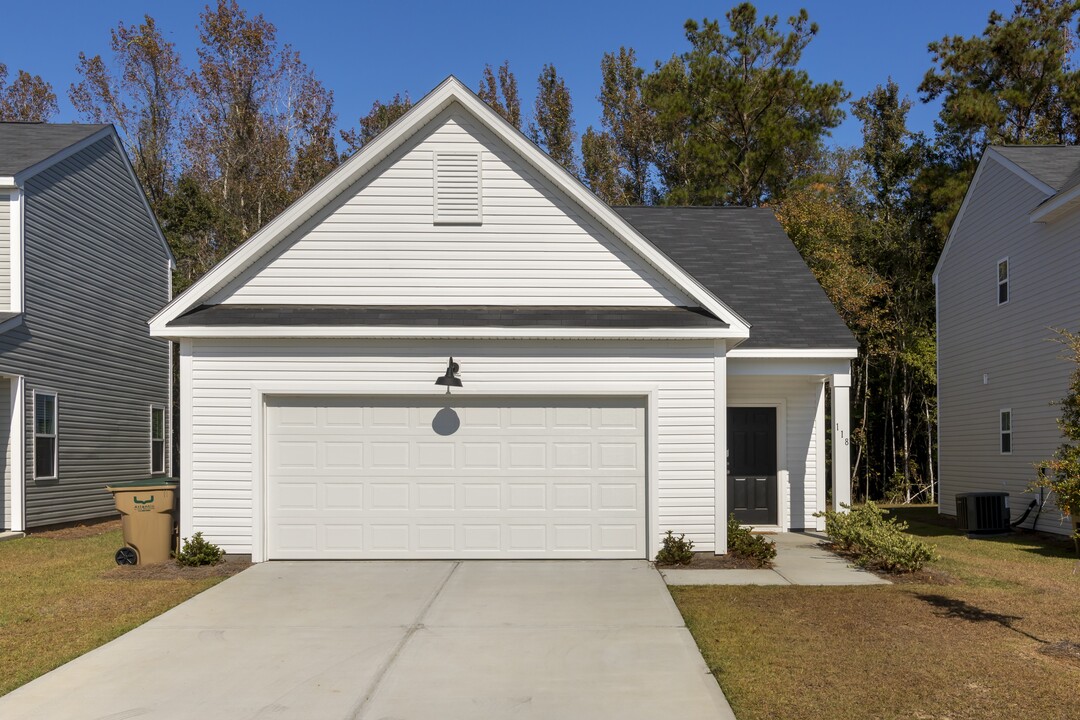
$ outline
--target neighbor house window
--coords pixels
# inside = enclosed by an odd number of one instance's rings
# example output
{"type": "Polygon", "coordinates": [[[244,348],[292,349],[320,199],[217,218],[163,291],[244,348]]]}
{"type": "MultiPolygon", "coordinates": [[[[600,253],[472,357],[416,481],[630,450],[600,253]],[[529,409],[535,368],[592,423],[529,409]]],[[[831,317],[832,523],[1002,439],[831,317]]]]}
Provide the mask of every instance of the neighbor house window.
{"type": "Polygon", "coordinates": [[[998,266],[998,304],[1006,304],[1009,300],[1009,260],[1006,258],[999,261],[998,266]]]}
{"type": "Polygon", "coordinates": [[[1011,437],[1012,433],[1011,420],[1011,410],[1000,410],[1000,450],[1002,454],[1011,454],[1011,437]]]}
{"type": "Polygon", "coordinates": [[[35,391],[34,396],[34,475],[36,479],[53,479],[57,477],[57,395],[53,393],[35,391]]]}
{"type": "Polygon", "coordinates": [[[151,407],[151,474],[165,474],[165,409],[158,407],[151,407]]]}

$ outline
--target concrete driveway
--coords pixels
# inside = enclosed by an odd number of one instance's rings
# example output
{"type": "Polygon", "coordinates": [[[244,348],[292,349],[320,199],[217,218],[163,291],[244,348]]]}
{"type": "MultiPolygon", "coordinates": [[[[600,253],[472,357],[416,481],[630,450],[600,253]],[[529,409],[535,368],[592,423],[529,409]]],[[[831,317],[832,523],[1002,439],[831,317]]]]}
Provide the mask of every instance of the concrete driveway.
{"type": "Polygon", "coordinates": [[[212,720],[254,718],[325,720],[341,718],[402,719],[503,718],[734,719],[730,708],[705,665],[658,573],[644,561],[276,562],[259,564],[108,644],[0,698],[0,716],[6,720],[52,718],[122,719],[143,717],[212,720]]]}

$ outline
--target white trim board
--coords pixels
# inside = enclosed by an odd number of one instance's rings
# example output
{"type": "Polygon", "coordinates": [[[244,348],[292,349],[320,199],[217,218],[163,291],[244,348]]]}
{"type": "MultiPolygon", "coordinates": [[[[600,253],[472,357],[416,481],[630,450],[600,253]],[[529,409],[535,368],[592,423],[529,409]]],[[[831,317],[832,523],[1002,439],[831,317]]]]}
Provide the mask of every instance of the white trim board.
{"type": "Polygon", "coordinates": [[[504,328],[485,327],[383,326],[199,326],[167,327],[156,325],[151,327],[151,336],[176,340],[186,338],[369,338],[400,339],[404,338],[435,339],[633,339],[669,340],[688,339],[741,339],[737,330],[718,328],[566,328],[520,327],[504,328]]]}
{"type": "Polygon", "coordinates": [[[153,334],[165,337],[168,323],[200,304],[224,287],[302,225],[318,211],[351,186],[452,103],[456,103],[550,182],[569,199],[598,221],[677,288],[730,326],[732,338],[749,338],[750,324],[655,247],[641,234],[564,169],[490,108],[462,83],[451,75],[363,149],[348,159],[150,320],[153,334]]]}

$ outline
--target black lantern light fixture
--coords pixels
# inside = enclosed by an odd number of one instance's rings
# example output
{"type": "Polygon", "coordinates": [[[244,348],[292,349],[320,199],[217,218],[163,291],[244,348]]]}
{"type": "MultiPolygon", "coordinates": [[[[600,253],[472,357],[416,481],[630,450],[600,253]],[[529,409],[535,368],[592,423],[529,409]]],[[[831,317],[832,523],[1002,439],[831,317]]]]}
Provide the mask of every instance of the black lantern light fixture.
{"type": "Polygon", "coordinates": [[[459,364],[454,361],[450,356],[445,375],[441,376],[436,379],[435,384],[446,386],[446,394],[450,394],[450,387],[462,387],[462,381],[457,376],[459,369],[459,364]]]}

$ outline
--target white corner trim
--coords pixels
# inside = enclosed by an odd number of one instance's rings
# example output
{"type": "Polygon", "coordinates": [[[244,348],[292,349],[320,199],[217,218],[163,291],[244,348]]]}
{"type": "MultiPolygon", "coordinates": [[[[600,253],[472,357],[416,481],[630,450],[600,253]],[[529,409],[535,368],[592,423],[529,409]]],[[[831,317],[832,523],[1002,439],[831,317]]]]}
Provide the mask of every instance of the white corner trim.
{"type": "Polygon", "coordinates": [[[116,134],[114,129],[111,125],[98,131],[78,142],[63,149],[34,165],[21,171],[14,176],[15,183],[23,187],[26,180],[56,164],[80,152],[86,148],[111,134],[116,134]]]}
{"type": "Polygon", "coordinates": [[[190,326],[171,328],[151,325],[151,336],[176,340],[191,338],[371,338],[394,339],[406,338],[441,339],[648,339],[652,340],[723,339],[738,337],[737,330],[717,328],[565,328],[523,327],[519,328],[402,326],[373,327],[364,326],[190,326]]]}
{"type": "Polygon", "coordinates": [[[957,231],[962,223],[966,211],[970,203],[982,173],[990,160],[998,163],[1049,196],[1053,196],[1057,191],[1053,188],[1038,180],[996,151],[993,147],[989,147],[984,153],[973,177],[970,182],[959,210],[951,226],[945,243],[932,275],[933,281],[936,283],[957,231]]]}
{"type": "Polygon", "coordinates": [[[633,251],[655,268],[681,291],[738,331],[737,337],[748,337],[750,325],[659,250],[569,173],[485,104],[459,80],[451,75],[415,105],[395,123],[330,173],[299,199],[234,251],[150,320],[151,328],[162,337],[167,324],[213,295],[334,198],[373,168],[384,158],[452,103],[456,102],[565,194],[609,229],[633,251]]]}
{"type": "Polygon", "coordinates": [[[0,189],[8,190],[9,189],[18,189],[19,186],[13,176],[0,176],[0,189]]]}
{"type": "Polygon", "coordinates": [[[715,555],[726,554],[728,550],[727,525],[728,507],[727,436],[727,412],[728,404],[727,381],[727,354],[726,345],[718,340],[715,344],[714,369],[714,447],[714,547],[713,551],[715,555]]]}
{"type": "Polygon", "coordinates": [[[180,442],[179,469],[174,468],[174,476],[180,477],[180,538],[191,537],[193,530],[193,503],[194,491],[192,486],[193,478],[192,467],[193,457],[193,364],[192,345],[191,341],[181,341],[179,352],[180,442]]]}
{"type": "Polygon", "coordinates": [[[10,512],[11,524],[10,530],[17,532],[24,532],[26,528],[25,521],[25,492],[26,470],[25,435],[26,416],[25,407],[24,376],[10,376],[10,404],[9,433],[11,453],[11,476],[5,480],[11,483],[10,494],[11,508],[10,512]]]}
{"type": "Polygon", "coordinates": [[[9,265],[10,271],[10,312],[24,312],[25,306],[25,196],[21,189],[14,189],[10,195],[10,223],[9,227],[10,237],[9,246],[10,260],[9,265]]]}

